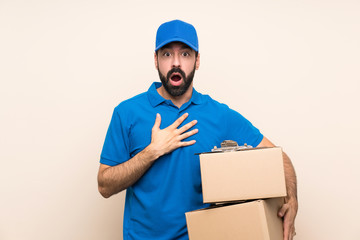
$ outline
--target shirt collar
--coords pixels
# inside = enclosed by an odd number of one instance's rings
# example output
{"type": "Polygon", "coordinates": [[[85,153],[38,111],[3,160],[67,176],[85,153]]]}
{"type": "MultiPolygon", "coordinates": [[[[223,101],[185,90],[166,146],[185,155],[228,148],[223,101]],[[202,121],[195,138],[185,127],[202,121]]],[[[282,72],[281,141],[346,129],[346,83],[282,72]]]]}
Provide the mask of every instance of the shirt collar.
{"type": "MultiPolygon", "coordinates": [[[[147,92],[148,98],[152,107],[155,107],[160,104],[166,101],[157,91],[157,87],[158,88],[162,86],[162,83],[158,82],[154,82],[150,87],[147,92]]],[[[202,95],[199,93],[193,88],[193,91],[192,96],[188,103],[199,104],[203,103],[202,102],[202,95]]]]}

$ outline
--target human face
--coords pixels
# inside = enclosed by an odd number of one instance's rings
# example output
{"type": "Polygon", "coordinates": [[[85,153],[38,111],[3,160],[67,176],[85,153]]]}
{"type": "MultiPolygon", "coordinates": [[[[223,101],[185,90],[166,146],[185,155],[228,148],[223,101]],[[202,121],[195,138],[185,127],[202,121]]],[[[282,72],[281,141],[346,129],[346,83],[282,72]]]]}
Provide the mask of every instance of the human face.
{"type": "Polygon", "coordinates": [[[196,52],[185,44],[178,42],[174,42],[165,46],[159,50],[155,56],[155,64],[158,70],[160,79],[165,89],[171,96],[175,97],[180,96],[187,92],[190,86],[192,86],[192,81],[196,70],[199,66],[199,55],[196,56],[196,52]]]}

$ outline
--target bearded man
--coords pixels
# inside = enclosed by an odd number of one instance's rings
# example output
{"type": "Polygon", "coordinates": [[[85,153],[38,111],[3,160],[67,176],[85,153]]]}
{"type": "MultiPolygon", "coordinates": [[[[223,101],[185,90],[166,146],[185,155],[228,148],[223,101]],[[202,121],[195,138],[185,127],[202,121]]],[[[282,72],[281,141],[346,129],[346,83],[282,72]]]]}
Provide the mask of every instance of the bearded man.
{"type": "MultiPolygon", "coordinates": [[[[193,87],[193,77],[200,64],[200,57],[196,30],[192,25],[179,20],[174,20],[163,24],[158,28],[154,58],[161,82],[155,82],[150,86],[149,90],[121,103],[115,108],[107,134],[101,155],[98,177],[98,185],[100,193],[107,198],[126,189],[126,196],[123,227],[123,234],[124,240],[134,239],[138,240],[153,239],[161,240],[170,239],[188,239],[185,216],[185,212],[207,207],[202,201],[202,195],[199,157],[194,153],[207,152],[214,146],[219,146],[222,141],[228,139],[237,141],[239,145],[248,144],[256,147],[270,147],[274,146],[268,139],[243,116],[226,105],[213,100],[210,96],[199,93],[193,87]]],[[[286,202],[280,210],[279,215],[284,218],[284,239],[292,239],[294,232],[294,221],[297,210],[296,179],[294,170],[289,158],[284,153],[284,161],[286,181],[288,195],[286,202]]]]}

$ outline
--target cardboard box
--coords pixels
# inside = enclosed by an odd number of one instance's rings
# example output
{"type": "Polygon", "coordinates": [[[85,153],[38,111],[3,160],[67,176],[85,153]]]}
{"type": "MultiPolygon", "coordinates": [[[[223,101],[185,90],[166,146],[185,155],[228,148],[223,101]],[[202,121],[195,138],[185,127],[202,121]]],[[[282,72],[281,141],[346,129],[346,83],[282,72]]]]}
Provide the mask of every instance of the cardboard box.
{"type": "Polygon", "coordinates": [[[186,213],[186,218],[189,237],[190,240],[240,240],[283,240],[283,234],[282,219],[277,216],[277,212],[281,207],[283,203],[283,198],[271,198],[273,199],[261,200],[257,200],[249,202],[224,206],[208,208],[198,210],[186,213]]]}
{"type": "Polygon", "coordinates": [[[232,201],[241,200],[269,198],[286,196],[286,189],[282,150],[279,146],[273,148],[253,148],[244,150],[228,152],[204,153],[200,154],[200,162],[202,183],[203,199],[203,203],[210,203],[232,201]]]}

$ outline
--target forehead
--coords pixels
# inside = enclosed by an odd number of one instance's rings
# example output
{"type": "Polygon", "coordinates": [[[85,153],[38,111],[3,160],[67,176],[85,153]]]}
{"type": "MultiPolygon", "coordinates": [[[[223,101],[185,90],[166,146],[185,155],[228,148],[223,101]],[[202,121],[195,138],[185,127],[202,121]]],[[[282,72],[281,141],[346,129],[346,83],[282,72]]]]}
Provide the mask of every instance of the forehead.
{"type": "Polygon", "coordinates": [[[166,44],[166,45],[159,49],[161,51],[167,49],[165,50],[172,49],[188,49],[194,51],[192,48],[185,44],[181,42],[173,42],[166,44]]]}

